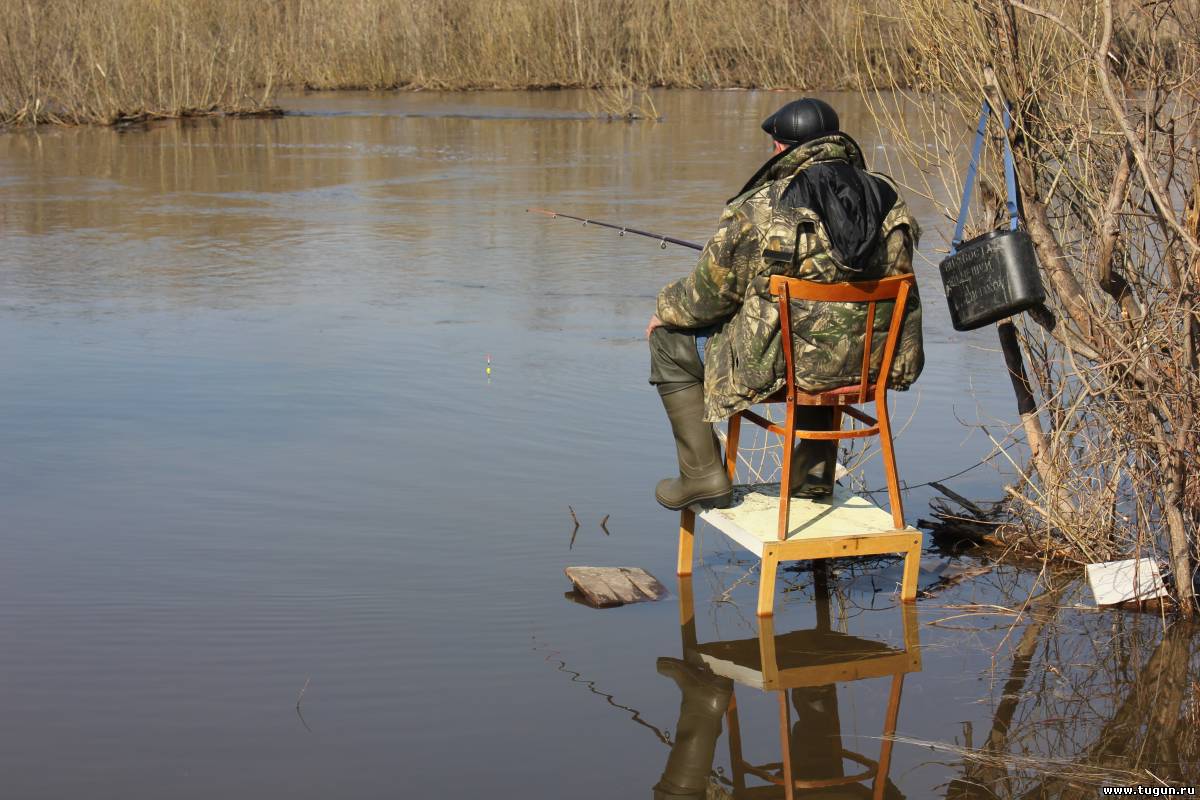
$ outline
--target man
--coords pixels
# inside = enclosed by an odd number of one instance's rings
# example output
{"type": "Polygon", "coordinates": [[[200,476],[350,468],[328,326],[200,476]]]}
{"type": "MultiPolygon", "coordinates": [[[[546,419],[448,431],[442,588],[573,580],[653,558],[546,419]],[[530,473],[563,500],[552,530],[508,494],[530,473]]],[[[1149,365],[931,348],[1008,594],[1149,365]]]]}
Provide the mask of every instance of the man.
{"type": "MultiPolygon", "coordinates": [[[[774,139],[775,153],[729,203],[692,273],[662,288],[646,331],[651,351],[651,382],[659,392],[676,440],[679,476],[658,482],[655,498],[666,508],[680,509],[695,503],[725,508],[731,501],[731,486],[711,422],[718,422],[771,396],[785,385],[777,302],[769,293],[770,275],[780,274],[824,283],[875,279],[912,271],[912,255],[920,230],[889,178],[866,172],[860,147],[839,129],[837,113],[825,102],[806,97],[783,106],[761,125],[774,139]]],[[[809,392],[823,391],[856,383],[860,377],[867,308],[861,304],[794,302],[793,317],[797,386],[809,392]]],[[[802,439],[793,452],[793,495],[818,496],[831,493],[837,443],[802,439]]],[[[891,377],[893,388],[906,389],[918,376],[923,365],[919,295],[911,292],[891,377]]],[[[798,409],[798,424],[806,430],[829,430],[833,419],[830,408],[798,409]]],[[[873,357],[878,365],[891,314],[881,305],[875,323],[873,357]]]]}

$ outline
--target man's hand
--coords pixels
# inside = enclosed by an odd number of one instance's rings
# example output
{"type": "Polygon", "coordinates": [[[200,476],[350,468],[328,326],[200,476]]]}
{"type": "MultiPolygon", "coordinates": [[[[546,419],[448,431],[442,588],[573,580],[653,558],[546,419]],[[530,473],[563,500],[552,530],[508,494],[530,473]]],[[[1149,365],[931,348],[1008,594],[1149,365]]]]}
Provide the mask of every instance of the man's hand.
{"type": "Polygon", "coordinates": [[[655,328],[663,326],[664,324],[660,318],[656,314],[652,314],[649,320],[645,333],[646,338],[648,339],[655,328]]]}

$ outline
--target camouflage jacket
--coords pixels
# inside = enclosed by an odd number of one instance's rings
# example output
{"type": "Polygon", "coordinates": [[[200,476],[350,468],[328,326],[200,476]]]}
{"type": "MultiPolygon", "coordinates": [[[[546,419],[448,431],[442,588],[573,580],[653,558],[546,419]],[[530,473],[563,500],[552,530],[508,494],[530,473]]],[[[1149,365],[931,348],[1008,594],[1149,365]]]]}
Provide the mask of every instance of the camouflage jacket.
{"type": "MultiPolygon", "coordinates": [[[[899,196],[883,218],[875,251],[855,266],[841,263],[822,219],[810,208],[779,203],[782,195],[801,172],[821,162],[842,162],[864,169],[860,148],[848,137],[836,133],[792,149],[766,163],[738,196],[730,201],[692,273],[664,287],[657,296],[657,315],[667,325],[685,329],[718,326],[705,345],[705,387],[706,420],[716,422],[765,399],[785,386],[785,362],[781,346],[778,304],[769,293],[769,277],[776,273],[818,282],[868,280],[912,271],[912,253],[919,237],[919,226],[899,196]]],[[[866,304],[793,301],[792,317],[797,387],[812,393],[857,383],[860,378],[866,321],[866,304]]],[[[910,294],[891,376],[893,388],[905,389],[917,378],[923,366],[920,298],[915,291],[910,294]]],[[[891,315],[891,303],[877,306],[872,352],[875,374],[879,367],[891,315]]]]}

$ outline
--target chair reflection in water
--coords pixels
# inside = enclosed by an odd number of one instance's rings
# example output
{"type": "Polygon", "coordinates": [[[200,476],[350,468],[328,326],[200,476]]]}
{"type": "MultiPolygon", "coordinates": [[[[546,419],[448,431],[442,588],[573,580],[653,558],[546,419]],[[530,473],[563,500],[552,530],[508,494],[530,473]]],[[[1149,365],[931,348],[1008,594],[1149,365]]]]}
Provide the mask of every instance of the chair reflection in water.
{"type": "Polygon", "coordinates": [[[711,771],[722,715],[727,723],[733,796],[738,799],[795,798],[903,798],[888,776],[904,676],[921,670],[916,609],[912,604],[901,603],[904,649],[834,631],[830,619],[830,597],[817,570],[817,627],[775,636],[772,618],[761,618],[758,638],[700,643],[697,638],[690,578],[680,578],[680,592],[683,659],[659,659],[659,671],[675,680],[684,694],[675,745],[655,795],[656,800],[706,797],[698,788],[711,771]],[[837,692],[837,683],[889,676],[891,681],[878,756],[874,759],[843,747],[837,692]],[[778,694],[778,717],[782,761],[754,764],[744,754],[735,683],[778,694]]]}

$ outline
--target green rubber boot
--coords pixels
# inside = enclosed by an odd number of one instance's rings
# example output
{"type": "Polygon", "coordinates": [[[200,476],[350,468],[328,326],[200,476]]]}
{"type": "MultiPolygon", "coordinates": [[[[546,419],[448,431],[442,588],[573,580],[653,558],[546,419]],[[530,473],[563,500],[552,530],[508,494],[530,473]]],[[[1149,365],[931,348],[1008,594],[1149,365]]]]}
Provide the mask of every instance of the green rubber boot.
{"type": "Polygon", "coordinates": [[[789,494],[794,497],[813,498],[829,496],[833,490],[836,459],[836,444],[831,441],[807,440],[799,443],[794,450],[789,494]]]}
{"type": "MultiPolygon", "coordinates": [[[[789,496],[811,498],[829,496],[833,489],[838,443],[834,440],[811,440],[799,440],[792,453],[792,467],[789,496]]],[[[799,407],[797,411],[797,427],[804,430],[828,430],[832,428],[832,409],[821,407],[799,407]]]]}
{"type": "Polygon", "coordinates": [[[724,508],[732,502],[732,484],[726,471],[719,442],[711,424],[704,421],[704,404],[703,387],[699,384],[693,384],[660,396],[675,438],[679,471],[679,477],[661,480],[656,487],[656,500],[667,509],[679,510],[696,503],[711,507],[724,508]]]}
{"type": "Polygon", "coordinates": [[[664,657],[657,660],[657,672],[675,681],[682,694],[679,719],[675,731],[675,739],[661,778],[654,788],[654,800],[705,800],[716,746],[722,728],[722,719],[729,705],[733,689],[732,681],[714,674],[704,668],[677,659],[664,657]]]}

